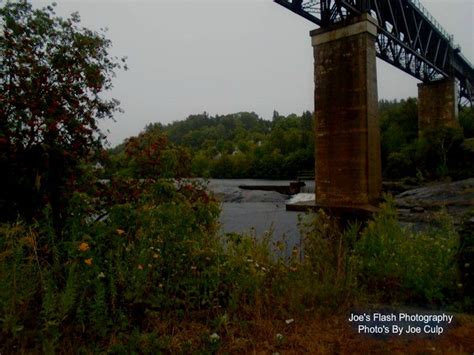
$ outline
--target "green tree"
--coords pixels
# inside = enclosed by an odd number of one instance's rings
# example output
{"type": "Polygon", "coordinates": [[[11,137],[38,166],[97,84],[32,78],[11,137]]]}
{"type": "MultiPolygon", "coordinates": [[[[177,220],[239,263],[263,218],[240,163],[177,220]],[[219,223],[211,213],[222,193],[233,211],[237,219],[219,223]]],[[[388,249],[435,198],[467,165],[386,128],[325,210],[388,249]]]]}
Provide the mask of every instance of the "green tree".
{"type": "Polygon", "coordinates": [[[459,116],[459,120],[460,124],[463,128],[464,132],[464,136],[467,138],[474,138],[474,108],[470,107],[471,108],[465,108],[460,111],[459,116]]]}
{"type": "Polygon", "coordinates": [[[111,43],[103,34],[79,27],[80,17],[76,12],[66,19],[55,16],[54,5],[35,10],[27,1],[8,1],[0,9],[0,19],[4,24],[0,37],[0,168],[2,172],[0,199],[0,219],[14,219],[19,214],[27,218],[34,218],[47,203],[51,206],[55,228],[59,230],[68,197],[76,184],[81,164],[91,159],[102,147],[105,138],[98,128],[99,119],[111,118],[118,107],[118,101],[101,99],[101,93],[112,88],[112,81],[116,69],[120,68],[125,60],[110,56],[109,51],[111,43]]]}
{"type": "Polygon", "coordinates": [[[189,177],[191,168],[191,157],[189,151],[184,147],[180,146],[176,146],[170,143],[167,136],[163,131],[160,125],[150,126],[136,137],[132,137],[127,140],[125,147],[124,166],[126,173],[121,175],[128,175],[135,178],[148,178],[155,179],[161,177],[169,178],[172,177],[189,177]]]}
{"type": "Polygon", "coordinates": [[[456,162],[457,158],[460,154],[463,137],[462,130],[448,127],[443,127],[424,131],[418,142],[417,151],[419,166],[425,169],[426,173],[434,178],[439,177],[444,178],[450,173],[450,165],[456,162]]]}

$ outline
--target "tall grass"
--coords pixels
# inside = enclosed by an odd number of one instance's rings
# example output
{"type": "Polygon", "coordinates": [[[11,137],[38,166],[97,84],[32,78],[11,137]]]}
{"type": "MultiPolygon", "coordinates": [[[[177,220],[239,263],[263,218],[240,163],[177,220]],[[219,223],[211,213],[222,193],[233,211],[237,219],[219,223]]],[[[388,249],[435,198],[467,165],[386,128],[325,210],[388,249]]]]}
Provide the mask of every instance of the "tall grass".
{"type": "Polygon", "coordinates": [[[231,329],[257,319],[289,319],[310,309],[319,312],[343,311],[355,303],[367,302],[443,304],[455,293],[457,282],[456,255],[459,242],[451,221],[441,214],[433,230],[416,233],[401,227],[397,221],[393,203],[389,200],[367,225],[353,224],[343,230],[338,221],[321,211],[301,221],[302,245],[289,252],[289,260],[273,254],[270,235],[261,239],[234,234],[219,238],[217,220],[219,213],[218,202],[201,187],[186,183],[177,184],[163,180],[146,187],[136,198],[114,203],[107,211],[107,219],[96,219],[95,200],[84,194],[76,194],[71,202],[70,218],[60,238],[54,233],[47,210],[44,218],[31,226],[21,222],[0,226],[0,352],[49,352],[70,350],[128,352],[180,351],[187,352],[205,349],[215,352],[225,340],[231,329]],[[194,332],[200,333],[199,341],[189,342],[185,337],[176,344],[171,340],[176,328],[171,324],[195,324],[194,332]]]}

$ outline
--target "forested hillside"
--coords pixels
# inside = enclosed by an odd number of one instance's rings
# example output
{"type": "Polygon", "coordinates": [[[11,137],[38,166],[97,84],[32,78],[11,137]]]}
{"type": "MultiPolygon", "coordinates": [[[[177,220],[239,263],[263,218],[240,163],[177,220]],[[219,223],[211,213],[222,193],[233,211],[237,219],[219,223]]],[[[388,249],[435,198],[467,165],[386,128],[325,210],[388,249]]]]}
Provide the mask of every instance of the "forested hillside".
{"type": "MultiPolygon", "coordinates": [[[[193,115],[184,120],[165,125],[158,123],[149,124],[139,136],[131,138],[110,151],[114,165],[106,170],[108,175],[115,174],[146,177],[176,175],[176,168],[179,175],[220,178],[252,178],[295,179],[300,176],[314,174],[314,129],[312,113],[306,112],[300,115],[292,114],[284,117],[275,111],[271,121],[262,119],[255,113],[243,112],[225,115],[210,116],[206,113],[193,115]],[[147,157],[152,175],[137,171],[133,167],[137,159],[143,159],[143,155],[147,157]],[[169,141],[166,152],[160,152],[159,145],[169,141]],[[137,158],[138,151],[132,147],[138,144],[142,158],[137,158]],[[147,149],[153,145],[154,153],[150,153],[147,149]],[[171,153],[168,147],[173,147],[171,153]]],[[[450,176],[457,179],[474,175],[471,168],[464,163],[473,157],[472,143],[464,138],[474,137],[474,110],[465,108],[460,114],[461,129],[439,129],[425,133],[419,138],[417,119],[417,100],[413,98],[399,101],[388,101],[384,100],[380,102],[380,117],[383,173],[385,179],[399,179],[407,177],[432,180],[450,176]]]]}
{"type": "MultiPolygon", "coordinates": [[[[139,137],[154,140],[149,136],[154,136],[157,142],[159,135],[165,135],[172,145],[185,149],[191,158],[190,173],[195,176],[222,178],[296,178],[299,172],[314,169],[314,134],[312,114],[308,111],[299,116],[294,114],[284,117],[275,112],[272,121],[264,120],[254,113],[242,112],[228,115],[212,117],[205,113],[198,115],[191,115],[186,120],[177,122],[164,126],[158,123],[148,125],[139,137]]],[[[127,153],[131,139],[111,151],[120,173],[130,173],[127,153]]]]}

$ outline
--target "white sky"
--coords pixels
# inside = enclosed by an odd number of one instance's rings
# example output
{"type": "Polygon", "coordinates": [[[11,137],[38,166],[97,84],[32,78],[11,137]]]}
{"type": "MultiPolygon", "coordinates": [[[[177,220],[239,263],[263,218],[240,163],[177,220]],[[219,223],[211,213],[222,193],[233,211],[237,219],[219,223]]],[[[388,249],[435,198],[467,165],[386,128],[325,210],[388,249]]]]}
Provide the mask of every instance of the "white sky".
{"type": "MultiPolygon", "coordinates": [[[[84,26],[93,29],[108,27],[107,37],[113,41],[112,55],[128,57],[129,72],[119,72],[111,95],[120,100],[124,113],[117,113],[115,122],[102,122],[101,127],[109,130],[108,139],[113,146],[125,138],[138,133],[150,122],[166,123],[185,119],[188,115],[197,113],[224,114],[242,111],[252,111],[269,120],[274,109],[285,115],[313,109],[313,57],[309,31],[317,26],[269,0],[156,0],[152,1],[120,0],[57,0],[57,15],[66,16],[75,11],[79,12],[84,26]]],[[[461,46],[464,55],[474,63],[474,0],[422,0],[424,5],[461,46]]],[[[416,80],[378,59],[378,75],[379,99],[404,98],[417,95],[416,80]]],[[[36,6],[43,6],[49,3],[42,0],[30,0],[36,6]]]]}

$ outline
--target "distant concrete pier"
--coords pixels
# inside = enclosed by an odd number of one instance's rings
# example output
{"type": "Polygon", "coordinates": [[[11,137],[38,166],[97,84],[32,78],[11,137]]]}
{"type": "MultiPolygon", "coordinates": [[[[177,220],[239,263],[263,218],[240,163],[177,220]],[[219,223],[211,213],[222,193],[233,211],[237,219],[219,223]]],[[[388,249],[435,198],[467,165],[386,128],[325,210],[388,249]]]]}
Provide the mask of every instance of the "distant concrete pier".
{"type": "Polygon", "coordinates": [[[444,127],[459,128],[458,115],[458,97],[456,84],[454,77],[441,80],[418,84],[418,122],[419,134],[428,129],[434,129],[444,127]]]}

